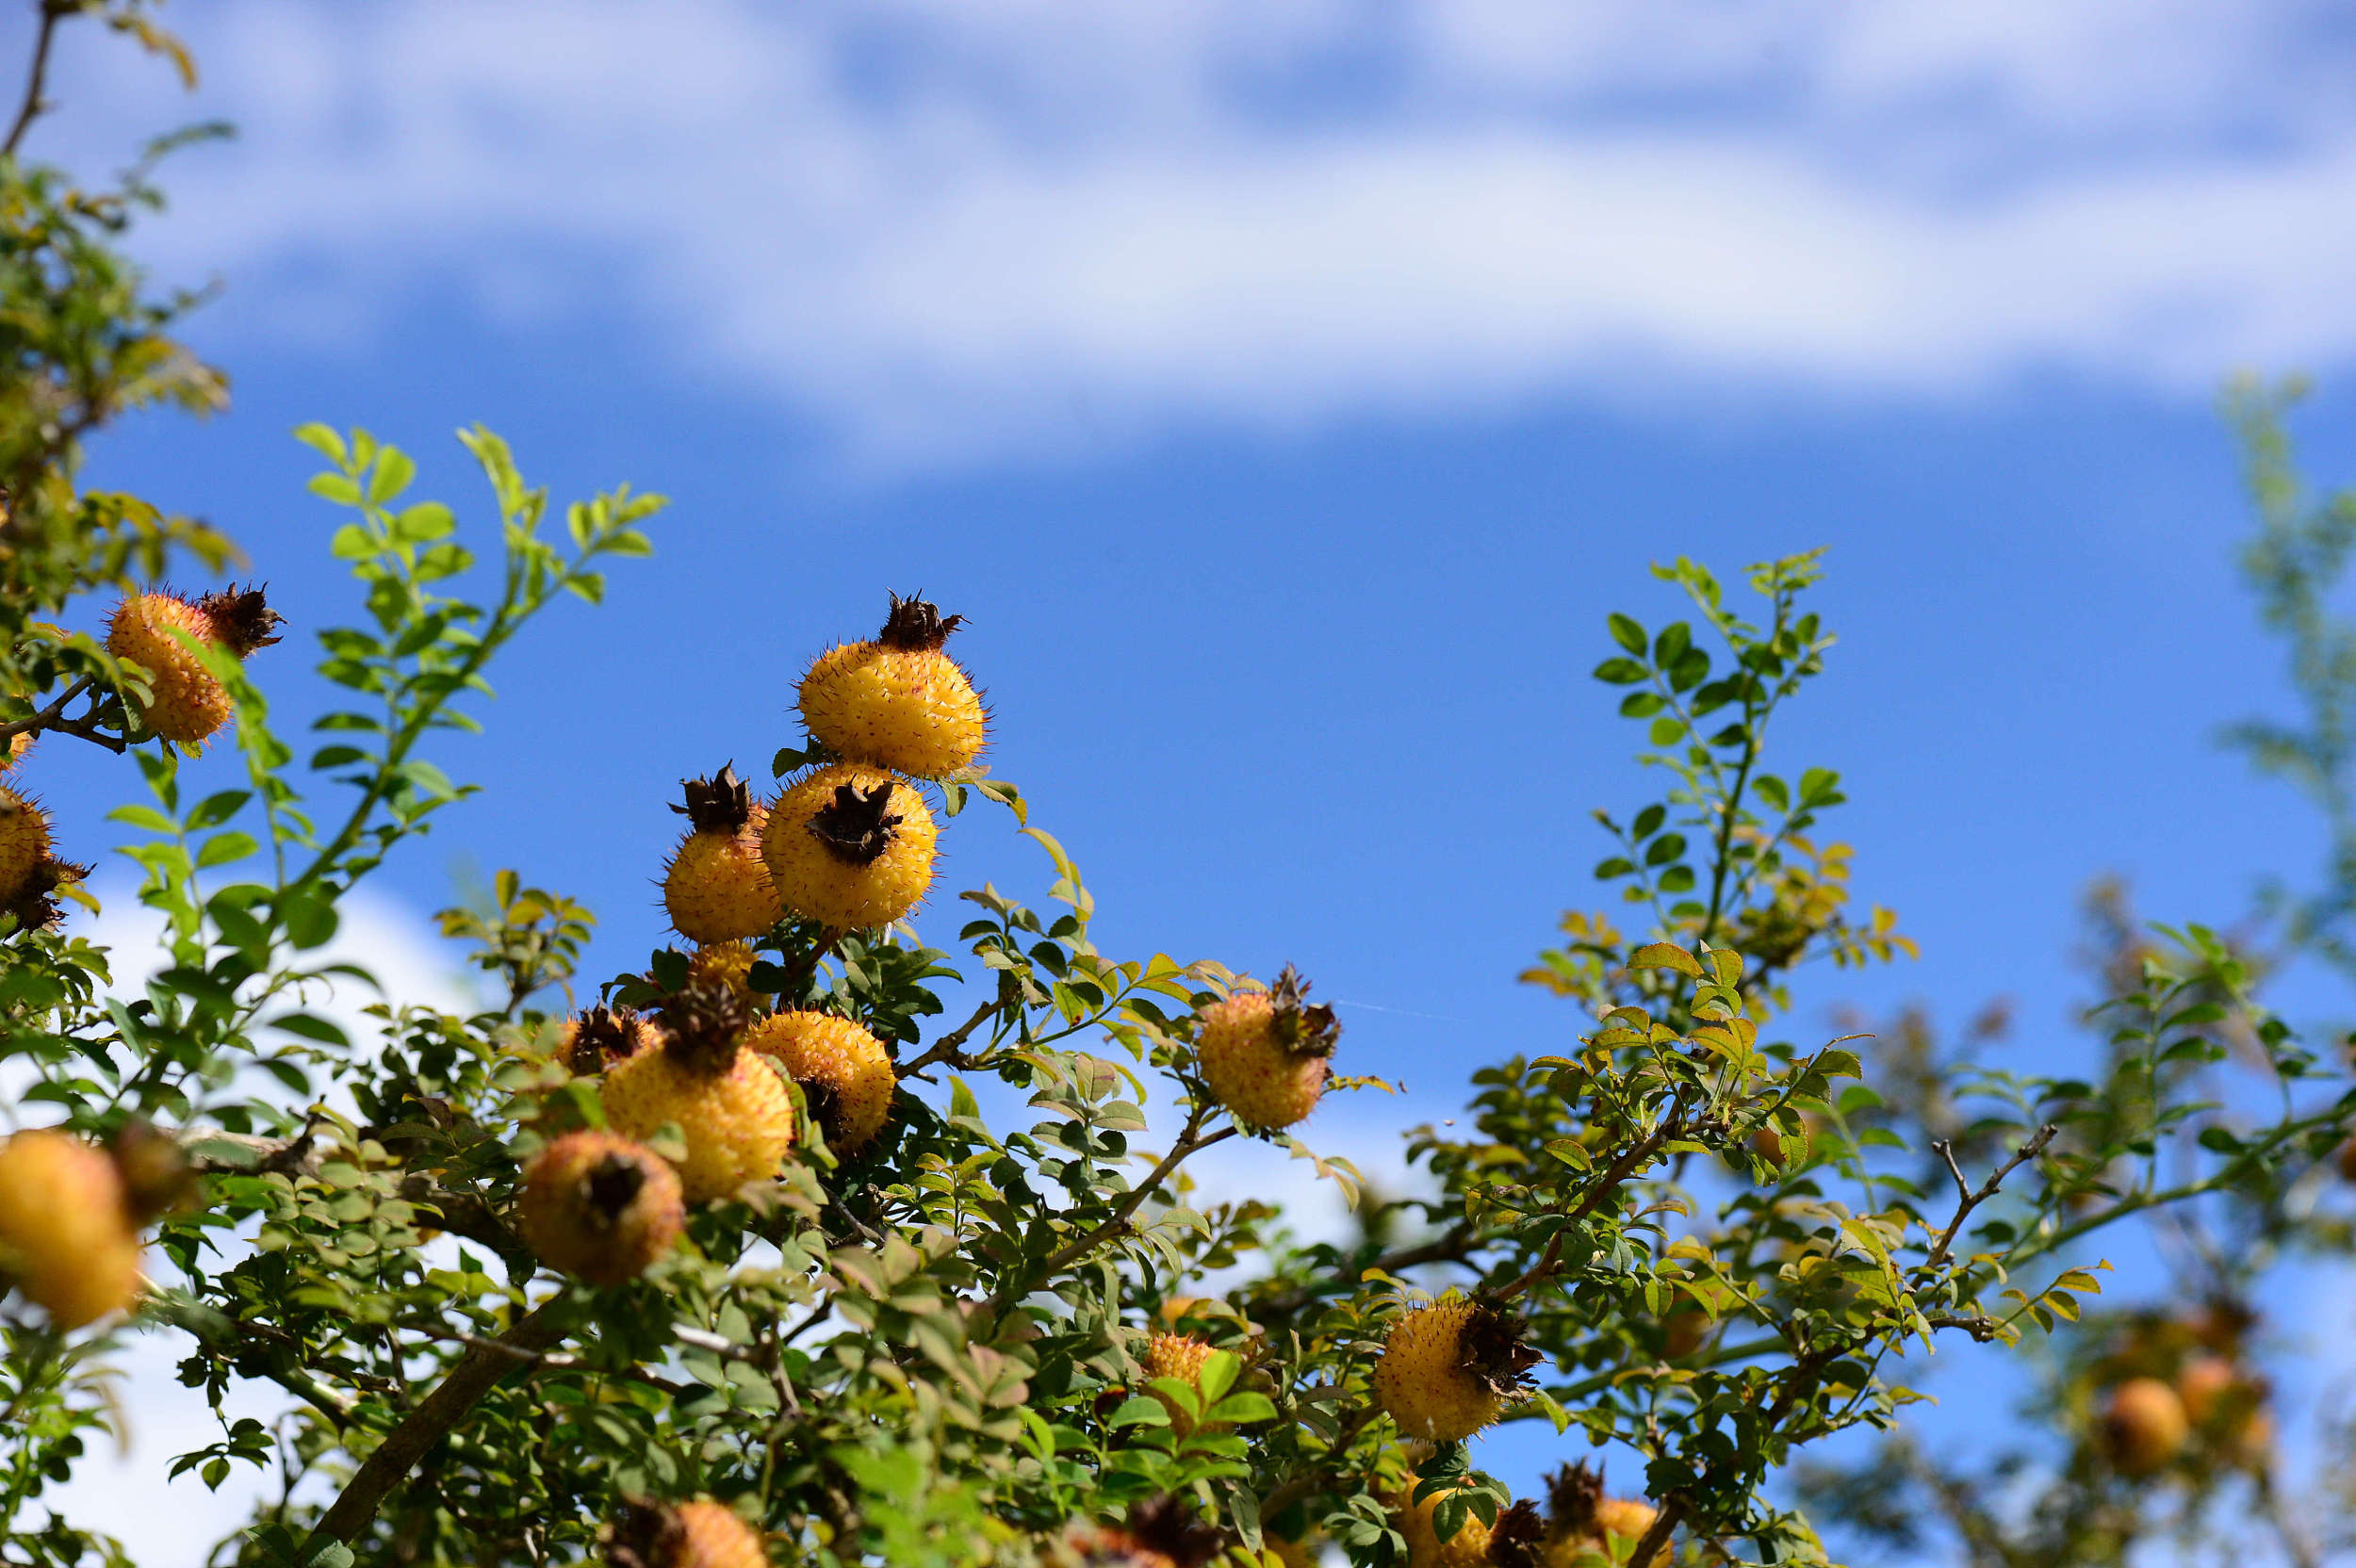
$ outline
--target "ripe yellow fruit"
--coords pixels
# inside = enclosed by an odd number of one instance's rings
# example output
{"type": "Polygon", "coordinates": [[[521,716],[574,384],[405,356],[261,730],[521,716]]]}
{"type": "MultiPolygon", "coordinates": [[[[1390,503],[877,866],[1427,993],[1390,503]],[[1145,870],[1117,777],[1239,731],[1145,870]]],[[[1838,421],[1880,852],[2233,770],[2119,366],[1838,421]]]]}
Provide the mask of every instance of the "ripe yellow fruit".
{"type": "Polygon", "coordinates": [[[0,747],[0,772],[11,771],[21,763],[33,748],[38,738],[33,732],[24,732],[13,737],[0,747]]]}
{"type": "Polygon", "coordinates": [[[609,1007],[600,1004],[566,1021],[559,1038],[555,1055],[576,1076],[589,1076],[603,1072],[615,1062],[662,1044],[662,1035],[654,1024],[630,1006],[609,1007]]]}
{"type": "MultiPolygon", "coordinates": [[[[1411,1477],[1394,1512],[1394,1524],[1409,1544],[1408,1568],[1491,1568],[1492,1527],[1483,1524],[1477,1513],[1467,1509],[1455,1534],[1444,1543],[1437,1534],[1436,1511],[1448,1493],[1438,1490],[1420,1503],[1411,1501],[1418,1483],[1411,1477]]],[[[1498,1524],[1504,1524],[1505,1516],[1500,1514],[1498,1524]]]]}
{"type": "Polygon", "coordinates": [[[1521,1341],[1518,1326],[1506,1313],[1485,1302],[1451,1298],[1408,1313],[1395,1322],[1373,1377],[1376,1395],[1404,1436],[1438,1442],[1458,1441],[1496,1421],[1507,1404],[1521,1397],[1539,1355],[1521,1341]]]}
{"type": "Polygon", "coordinates": [[[128,1210],[124,1185],[115,1164],[106,1153],[61,1131],[43,1130],[16,1134],[0,1146],[0,1269],[26,1298],[43,1307],[56,1327],[71,1331],[134,1303],[139,1291],[141,1248],[128,1210]]]}
{"type": "MultiPolygon", "coordinates": [[[[1624,1558],[1638,1544],[1659,1517],[1657,1510],[1644,1501],[1612,1497],[1604,1493],[1602,1471],[1582,1461],[1558,1469],[1547,1479],[1549,1505],[1541,1555],[1547,1568],[1571,1568],[1581,1560],[1599,1558],[1608,1562],[1624,1558]]],[[[1666,1545],[1653,1555],[1645,1568],[1664,1561],[1666,1545]]]]}
{"type": "MultiPolygon", "coordinates": [[[[1200,1380],[1203,1366],[1215,1348],[1207,1343],[1192,1336],[1154,1333],[1150,1340],[1143,1366],[1149,1385],[1153,1380],[1170,1378],[1200,1395],[1200,1380]]],[[[1182,1440],[1197,1429],[1216,1430],[1224,1423],[1207,1423],[1199,1427],[1196,1419],[1178,1401],[1149,1386],[1144,1392],[1162,1404],[1170,1418],[1170,1429],[1182,1440]]]]}
{"type": "Polygon", "coordinates": [[[234,589],[209,594],[193,603],[173,593],[156,592],[126,597],[110,617],[106,646],[116,658],[141,665],[151,676],[151,693],[141,714],[148,727],[165,740],[193,745],[213,734],[233,715],[234,703],[226,690],[175,632],[202,644],[223,647],[240,660],[279,640],[273,629],[284,619],[267,607],[261,589],[234,589]]]}
{"type": "Polygon", "coordinates": [[[2182,1399],[2173,1387],[2156,1378],[2140,1377],[2128,1380],[2112,1391],[2102,1423],[2102,1444],[2113,1466],[2125,1476],[2137,1477],[2152,1474],[2176,1459],[2190,1436],[2190,1424],[2182,1399]]]}
{"type": "Polygon", "coordinates": [[[677,1126],[687,1147],[678,1168],[685,1199],[698,1203],[729,1196],[748,1183],[771,1179],[794,1140],[793,1102],[783,1083],[764,1058],[742,1046],[746,1019],[743,1001],[723,988],[692,984],[663,1004],[661,1049],[638,1052],[609,1066],[602,1080],[601,1098],[609,1125],[629,1139],[646,1141],[667,1123],[677,1126]]]}
{"type": "Polygon", "coordinates": [[[938,829],[923,796],[905,781],[868,766],[845,763],[819,769],[792,784],[770,808],[761,851],[779,898],[790,912],[840,931],[869,929],[897,921],[924,898],[931,884],[938,829]]]}
{"type": "Polygon", "coordinates": [[[824,1132],[828,1149],[839,1157],[850,1157],[870,1145],[889,1121],[898,1083],[892,1060],[878,1038],[855,1021],[830,1013],[792,1010],[775,1013],[754,1024],[744,1037],[746,1049],[774,1058],[803,1089],[807,1107],[824,1132]]]}
{"type": "Polygon", "coordinates": [[[1306,1005],[1303,999],[1310,986],[1288,965],[1268,992],[1238,992],[1201,1010],[1197,1037],[1197,1060],[1213,1096],[1239,1120],[1254,1127],[1282,1130],[1309,1116],[1321,1095],[1340,1029],[1331,1005],[1306,1005]]]}
{"type": "Polygon", "coordinates": [[[605,1557],[613,1568],[767,1568],[768,1560],[763,1537],[725,1505],[706,1499],[670,1505],[628,1499],[611,1530],[605,1557]]]}
{"type": "Polygon", "coordinates": [[[61,912],[53,894],[65,883],[88,876],[90,867],[61,861],[51,853],[51,837],[47,814],[38,803],[8,786],[0,785],[0,912],[15,916],[20,930],[44,928],[56,923],[61,912]]]}
{"type": "Polygon", "coordinates": [[[663,886],[664,906],[676,931],[697,943],[736,942],[763,935],[782,917],[782,910],[761,854],[761,832],[767,809],[751,801],[747,785],[734,775],[731,763],[712,777],[684,781],[685,805],[671,808],[690,818],[691,825],[666,866],[663,886]]]}
{"type": "Polygon", "coordinates": [[[755,996],[748,982],[751,970],[759,956],[747,942],[729,941],[701,945],[690,960],[689,973],[690,980],[725,987],[751,1004],[755,996]]]}
{"type": "Polygon", "coordinates": [[[981,700],[962,667],[941,649],[963,617],[941,617],[933,604],[894,595],[887,623],[874,641],[842,645],[818,657],[802,679],[797,705],[812,737],[842,758],[878,765],[917,777],[940,778],[972,765],[985,743],[987,718],[981,700]]]}
{"type": "Polygon", "coordinates": [[[523,1237],[542,1262],[597,1285],[614,1286],[636,1277],[673,1250],[684,1226],[680,1181],[666,1163],[645,1147],[607,1132],[584,1131],[569,1134],[547,1145],[524,1169],[516,1206],[523,1237]]]}

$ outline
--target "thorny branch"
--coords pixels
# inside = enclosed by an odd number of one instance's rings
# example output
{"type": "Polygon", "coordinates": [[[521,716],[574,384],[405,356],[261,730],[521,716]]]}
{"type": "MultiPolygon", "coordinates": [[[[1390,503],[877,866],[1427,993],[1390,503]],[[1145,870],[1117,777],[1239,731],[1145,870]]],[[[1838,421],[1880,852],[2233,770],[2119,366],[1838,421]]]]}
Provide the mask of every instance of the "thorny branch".
{"type": "Polygon", "coordinates": [[[1995,1169],[1977,1190],[1972,1188],[1954,1157],[1950,1140],[1935,1140],[1932,1147],[1945,1163],[1956,1185],[1959,1198],[1957,1210],[1922,1267],[1922,1273],[1934,1272],[1947,1262],[1954,1243],[1972,1211],[1995,1195],[2005,1176],[2041,1152],[2059,1132],[2057,1123],[2045,1123],[1995,1169]]]}

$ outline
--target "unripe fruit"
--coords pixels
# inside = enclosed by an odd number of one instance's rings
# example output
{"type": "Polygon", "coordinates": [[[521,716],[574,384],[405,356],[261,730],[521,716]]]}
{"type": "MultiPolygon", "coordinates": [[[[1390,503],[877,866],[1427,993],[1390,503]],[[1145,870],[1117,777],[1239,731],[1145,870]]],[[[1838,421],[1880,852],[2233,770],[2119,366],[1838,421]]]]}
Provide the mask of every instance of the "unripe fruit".
{"type": "Polygon", "coordinates": [[[55,923],[61,912],[53,895],[63,884],[88,876],[90,867],[61,861],[52,854],[48,816],[38,804],[8,786],[0,785],[0,912],[15,916],[19,930],[41,929],[55,923]]]}
{"type": "Polygon", "coordinates": [[[1196,1393],[1200,1408],[1200,1378],[1204,1364],[1215,1348],[1205,1342],[1191,1336],[1159,1333],[1152,1336],[1143,1364],[1149,1386],[1144,1392],[1162,1404],[1170,1418],[1170,1430],[1181,1440],[1198,1429],[1216,1429],[1224,1423],[1198,1424],[1197,1419],[1177,1400],[1150,1386],[1152,1380],[1168,1377],[1196,1393]]]}
{"type": "Polygon", "coordinates": [[[106,1153],[59,1130],[18,1133],[0,1145],[0,1268],[26,1298],[43,1307],[55,1327],[70,1331],[134,1303],[139,1290],[141,1248],[128,1211],[126,1191],[116,1165],[106,1153]]]}
{"type": "Polygon", "coordinates": [[[748,787],[734,775],[731,763],[712,777],[684,781],[685,805],[670,808],[690,818],[691,825],[666,866],[663,886],[664,906],[676,931],[699,944],[739,941],[763,935],[783,916],[760,846],[767,809],[751,801],[748,787]]]}
{"type": "Polygon", "coordinates": [[[774,1058],[802,1088],[808,1109],[823,1130],[828,1149],[838,1157],[849,1157],[871,1144],[889,1120],[898,1082],[892,1059],[877,1037],[853,1021],[830,1013],[793,1010],[775,1013],[754,1024],[744,1037],[746,1049],[774,1058]]]}
{"type": "Polygon", "coordinates": [[[662,1044],[661,1031],[648,1020],[629,1006],[608,1007],[600,1004],[566,1021],[559,1038],[555,1054],[574,1076],[592,1076],[605,1071],[614,1063],[662,1044]]]}
{"type": "Polygon", "coordinates": [[[788,911],[839,931],[870,929],[897,921],[924,898],[931,883],[937,838],[936,824],[922,795],[905,781],[868,766],[845,763],[822,768],[791,785],[771,808],[762,837],[762,854],[778,895],[788,911]]]}
{"type": "Polygon", "coordinates": [[[2186,1443],[2190,1427],[2183,1401],[2172,1387],[2155,1378],[2138,1377],[2121,1383],[2111,1393],[2102,1425],[2102,1444],[2113,1466],[2125,1476],[2139,1477],[2155,1472],[2175,1459],[2186,1443]]]}
{"type": "Polygon", "coordinates": [[[615,1286],[633,1279],[672,1251],[684,1227],[680,1181],[666,1163],[645,1147],[607,1132],[582,1130],[549,1142],[525,1168],[518,1198],[518,1217],[524,1239],[543,1263],[597,1285],[615,1286]]]}
{"type": "Polygon", "coordinates": [[[1321,1095],[1340,1029],[1331,1005],[1304,1005],[1308,984],[1288,965],[1269,992],[1238,992],[1201,1010],[1197,1037],[1197,1061],[1213,1096],[1241,1122],[1267,1129],[1286,1128],[1308,1117],[1321,1095]]]}
{"type": "Polygon", "coordinates": [[[667,1123],[677,1126],[687,1147],[677,1168],[686,1200],[700,1202],[728,1197],[748,1183],[771,1179],[793,1144],[795,1132],[791,1096],[777,1073],[761,1056],[742,1047],[746,1017],[743,1001],[723,988],[692,984],[663,1005],[662,1048],[631,1054],[607,1068],[600,1094],[610,1126],[625,1136],[645,1142],[667,1123]]]}
{"type": "Polygon", "coordinates": [[[606,1557],[613,1568],[767,1568],[767,1555],[762,1536],[724,1505],[705,1499],[672,1505],[627,1500],[609,1535],[606,1557]]]}
{"type": "Polygon", "coordinates": [[[921,777],[942,777],[971,765],[984,744],[987,714],[965,671],[941,649],[963,617],[941,617],[934,605],[923,600],[894,596],[885,627],[875,641],[839,645],[817,658],[800,684],[798,703],[809,733],[838,756],[921,777]]]}
{"type": "Polygon", "coordinates": [[[166,740],[193,745],[218,730],[234,712],[234,702],[225,689],[175,632],[202,644],[224,648],[240,660],[279,640],[273,629],[284,619],[268,608],[261,589],[210,593],[192,604],[176,594],[157,592],[127,597],[110,616],[106,646],[115,658],[139,664],[151,676],[150,694],[141,715],[148,727],[166,740]]]}
{"type": "Polygon", "coordinates": [[[1495,1421],[1508,1403],[1520,1397],[1539,1355],[1521,1341],[1517,1323],[1493,1304],[1452,1298],[1405,1314],[1394,1324],[1374,1374],[1375,1394],[1405,1436],[1438,1442],[1459,1441],[1495,1421]]]}

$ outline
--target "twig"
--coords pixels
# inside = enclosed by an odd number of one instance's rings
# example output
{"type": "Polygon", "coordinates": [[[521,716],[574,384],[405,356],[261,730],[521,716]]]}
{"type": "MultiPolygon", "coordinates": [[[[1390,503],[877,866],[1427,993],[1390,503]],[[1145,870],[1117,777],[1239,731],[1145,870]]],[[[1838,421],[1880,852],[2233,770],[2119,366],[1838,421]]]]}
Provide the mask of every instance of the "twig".
{"type": "Polygon", "coordinates": [[[471,1349],[509,1358],[517,1364],[562,1371],[579,1370],[640,1382],[678,1396],[688,1391],[686,1385],[634,1366],[617,1367],[596,1366],[570,1352],[537,1351],[502,1341],[463,1332],[416,1325],[404,1325],[405,1331],[434,1341],[463,1345],[471,1349]]]}
{"type": "Polygon", "coordinates": [[[1664,1558],[1664,1549],[1670,1536],[1683,1521],[1689,1507],[1681,1494],[1672,1494],[1663,1500],[1648,1528],[1630,1553],[1628,1562],[1635,1565],[1647,1565],[1664,1558]]]}
{"type": "MultiPolygon", "coordinates": [[[[1203,1113],[1199,1107],[1180,1140],[1141,1183],[1121,1200],[1110,1217],[1083,1235],[1053,1252],[1038,1266],[1035,1278],[1041,1282],[1089,1253],[1100,1244],[1126,1231],[1130,1217],[1155,1187],[1185,1159],[1238,1133],[1233,1124],[1204,1137],[1196,1137],[1203,1113]]],[[[1036,1283],[1018,1287],[1010,1283],[1003,1286],[989,1298],[988,1307],[994,1316],[1038,1287],[1036,1283]]]]}
{"type": "Polygon", "coordinates": [[[1542,1256],[1529,1270],[1496,1294],[1496,1300],[1511,1300],[1550,1276],[1558,1267],[1562,1237],[1571,1225],[1589,1217],[1614,1194],[1630,1174],[1681,1129],[1681,1114],[1673,1112],[1652,1132],[1615,1161],[1553,1233],[1542,1256]]]}
{"type": "Polygon", "coordinates": [[[76,719],[64,718],[64,710],[74,700],[93,690],[96,678],[86,676],[72,684],[53,701],[25,718],[0,726],[0,744],[6,744],[20,736],[50,731],[71,735],[122,755],[127,748],[127,741],[98,727],[94,718],[96,703],[94,698],[91,710],[76,719]]]}
{"type": "Polygon", "coordinates": [[[568,1298],[561,1292],[515,1325],[493,1348],[471,1348],[436,1387],[403,1418],[367,1459],[314,1529],[313,1542],[352,1544],[367,1527],[383,1502],[435,1444],[447,1436],[490,1388],[518,1366],[515,1351],[534,1354],[562,1340],[568,1298]]]}
{"type": "Polygon", "coordinates": [[[1950,1140],[1936,1140],[1932,1146],[1948,1167],[1959,1194],[1958,1208],[1924,1264],[1922,1271],[1930,1273],[1944,1266],[1954,1243],[1972,1211],[1995,1195],[2003,1180],[2020,1166],[2036,1157],[2058,1135],[2058,1124],[2048,1122],[2023,1142],[2008,1159],[1999,1166],[1976,1191],[1972,1190],[1954,1158],[1950,1140]]]}
{"type": "Polygon", "coordinates": [[[1441,1262],[1460,1262],[1485,1243],[1478,1239],[1472,1226],[1460,1221],[1437,1237],[1381,1254],[1359,1270],[1337,1272],[1323,1280],[1278,1293],[1246,1308],[1248,1314],[1256,1316],[1277,1316],[1294,1313],[1327,1292],[1345,1292],[1352,1288],[1365,1272],[1373,1271],[1394,1274],[1405,1269],[1441,1262]]]}
{"type": "Polygon", "coordinates": [[[895,1068],[896,1076],[904,1080],[917,1075],[924,1069],[943,1061],[957,1067],[966,1065],[959,1049],[981,1023],[999,1012],[1004,1004],[1001,1001],[994,999],[982,1004],[963,1025],[938,1039],[919,1056],[895,1068]]]}
{"type": "Polygon", "coordinates": [[[1363,1429],[1382,1411],[1380,1405],[1369,1403],[1363,1406],[1340,1427],[1318,1464],[1276,1487],[1260,1505],[1259,1512],[1262,1519],[1269,1519],[1313,1494],[1329,1472],[1323,1467],[1345,1453],[1363,1429]]]}
{"type": "Polygon", "coordinates": [[[4,144],[0,144],[0,155],[13,156],[31,123],[45,108],[42,96],[55,29],[57,22],[80,8],[70,0],[43,0],[40,7],[41,19],[25,98],[4,144]]]}

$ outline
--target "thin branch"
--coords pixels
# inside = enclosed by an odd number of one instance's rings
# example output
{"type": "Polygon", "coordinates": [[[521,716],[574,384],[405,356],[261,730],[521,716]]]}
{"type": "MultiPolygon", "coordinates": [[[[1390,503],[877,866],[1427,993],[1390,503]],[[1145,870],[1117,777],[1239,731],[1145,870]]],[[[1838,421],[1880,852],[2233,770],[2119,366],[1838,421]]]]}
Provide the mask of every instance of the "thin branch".
{"type": "Polygon", "coordinates": [[[925,1068],[943,1062],[953,1066],[967,1066],[967,1060],[959,1054],[963,1044],[982,1023],[1001,1011],[1005,1004],[994,999],[982,1004],[964,1024],[937,1040],[919,1056],[895,1068],[896,1076],[904,1080],[917,1075],[925,1068]]]}
{"type": "Polygon", "coordinates": [[[1562,1238],[1570,1226],[1589,1217],[1618,1190],[1634,1170],[1681,1130],[1681,1113],[1673,1112],[1651,1133],[1616,1160],[1557,1228],[1538,1262],[1496,1295],[1497,1300],[1511,1300],[1549,1277],[1558,1268],[1562,1238]]]}
{"type": "MultiPolygon", "coordinates": [[[[1179,1164],[1196,1152],[1237,1135],[1237,1129],[1232,1124],[1207,1136],[1197,1137],[1202,1112],[1199,1107],[1181,1139],[1142,1182],[1122,1199],[1110,1217],[1083,1235],[1055,1251],[1039,1265],[1034,1279],[1042,1282],[1084,1257],[1105,1241],[1124,1233],[1135,1211],[1179,1164]]],[[[1022,1285],[1005,1284],[989,1299],[989,1308],[994,1316],[1039,1286],[1035,1283],[1022,1285]]]]}
{"type": "Polygon", "coordinates": [[[1960,1194],[1957,1210],[1922,1266],[1923,1272],[1934,1272],[1945,1264],[1955,1239],[1973,1210],[1994,1196],[2005,1176],[2041,1152],[2059,1132],[2057,1123],[2045,1123],[1995,1169],[1976,1191],[1972,1190],[1954,1159],[1949,1140],[1935,1140],[1933,1147],[1946,1164],[1960,1194]]]}
{"type": "Polygon", "coordinates": [[[352,1543],[369,1524],[384,1501],[434,1445],[450,1434],[490,1388],[519,1366],[516,1351],[532,1356],[563,1339],[568,1297],[561,1292],[522,1319],[490,1348],[471,1348],[436,1387],[403,1418],[367,1459],[315,1528],[313,1542],[352,1543]]]}
{"type": "Polygon", "coordinates": [[[80,8],[70,0],[43,0],[40,7],[40,24],[25,97],[5,142],[0,144],[0,155],[13,156],[31,123],[47,106],[42,98],[56,24],[80,8]]]}
{"type": "Polygon", "coordinates": [[[73,683],[51,703],[27,717],[0,726],[0,746],[21,736],[49,731],[71,735],[120,755],[128,748],[126,740],[99,727],[94,718],[98,700],[93,695],[91,708],[76,719],[63,717],[67,705],[94,689],[96,678],[86,676],[73,683]]]}
{"type": "Polygon", "coordinates": [[[1632,1550],[1628,1560],[1632,1565],[1647,1565],[1665,1559],[1664,1549],[1669,1538],[1683,1521],[1688,1509],[1682,1494],[1672,1494],[1662,1501],[1650,1526],[1632,1550]]]}
{"type": "Polygon", "coordinates": [[[686,1385],[634,1366],[615,1367],[597,1366],[569,1352],[537,1351],[503,1341],[458,1331],[407,1324],[403,1331],[430,1340],[462,1345],[471,1349],[505,1357],[518,1364],[557,1371],[578,1370],[636,1381],[678,1396],[689,1392],[686,1385]]]}

